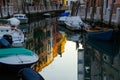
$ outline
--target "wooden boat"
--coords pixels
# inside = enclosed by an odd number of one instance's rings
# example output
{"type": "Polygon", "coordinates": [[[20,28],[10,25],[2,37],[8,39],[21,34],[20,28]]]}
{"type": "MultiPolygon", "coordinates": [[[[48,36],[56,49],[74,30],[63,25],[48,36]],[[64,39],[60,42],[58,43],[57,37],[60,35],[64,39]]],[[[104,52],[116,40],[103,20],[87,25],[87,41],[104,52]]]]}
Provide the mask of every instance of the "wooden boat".
{"type": "Polygon", "coordinates": [[[92,28],[93,27],[88,27],[84,30],[86,30],[88,34],[88,38],[89,37],[102,40],[110,40],[112,36],[113,32],[113,29],[100,27],[96,27],[92,28]]]}

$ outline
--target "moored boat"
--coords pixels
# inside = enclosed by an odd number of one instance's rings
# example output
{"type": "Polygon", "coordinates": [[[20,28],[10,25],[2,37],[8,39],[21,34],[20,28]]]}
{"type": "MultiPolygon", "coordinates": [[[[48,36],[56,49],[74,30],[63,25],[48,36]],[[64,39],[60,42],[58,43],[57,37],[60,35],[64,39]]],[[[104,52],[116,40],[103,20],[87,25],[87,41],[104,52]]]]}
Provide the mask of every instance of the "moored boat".
{"type": "Polygon", "coordinates": [[[18,70],[26,67],[30,67],[35,64],[38,60],[38,58],[37,54],[30,50],[22,47],[23,48],[1,48],[0,51],[0,65],[7,66],[9,68],[13,70],[18,70]]]}
{"type": "Polygon", "coordinates": [[[16,19],[12,18],[13,19],[1,19],[0,22],[0,39],[4,38],[4,39],[8,40],[9,43],[14,47],[18,47],[23,46],[24,40],[24,36],[23,32],[19,29],[16,27],[18,26],[20,22],[16,19]]]}
{"type": "Polygon", "coordinates": [[[61,13],[60,17],[67,16],[69,16],[70,12],[65,12],[61,13]]]}
{"type": "Polygon", "coordinates": [[[65,23],[64,23],[67,17],[66,16],[62,16],[61,18],[60,16],[57,22],[58,22],[58,25],[62,25],[65,26],[65,23]]]}
{"type": "Polygon", "coordinates": [[[31,67],[34,63],[38,61],[38,57],[37,54],[36,54],[32,51],[25,48],[23,48],[24,39],[24,35],[22,31],[16,27],[19,25],[19,20],[15,19],[17,18],[13,18],[11,19],[1,19],[0,22],[0,67],[3,66],[4,66],[11,69],[15,70],[15,71],[25,67],[31,67]]]}
{"type": "Polygon", "coordinates": [[[61,25],[65,25],[64,21],[65,21],[68,16],[70,15],[70,11],[65,11],[67,12],[62,12],[59,18],[58,19],[58,24],[61,25]]]}
{"type": "Polygon", "coordinates": [[[80,16],[70,16],[66,17],[66,18],[64,22],[66,24],[66,28],[67,28],[74,31],[76,30],[80,30],[81,29],[81,25],[84,25],[84,23],[81,19],[80,16]]]}
{"type": "Polygon", "coordinates": [[[112,36],[113,32],[113,29],[100,27],[96,27],[92,28],[93,27],[88,27],[84,30],[86,30],[88,34],[88,38],[89,37],[102,40],[110,40],[112,36]]]}

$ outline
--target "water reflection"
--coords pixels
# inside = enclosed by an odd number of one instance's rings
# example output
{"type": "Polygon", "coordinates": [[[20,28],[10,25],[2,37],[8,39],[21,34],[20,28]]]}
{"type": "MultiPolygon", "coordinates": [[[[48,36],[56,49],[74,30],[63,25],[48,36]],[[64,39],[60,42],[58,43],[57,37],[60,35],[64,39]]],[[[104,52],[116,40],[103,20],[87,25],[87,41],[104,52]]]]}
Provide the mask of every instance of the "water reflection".
{"type": "Polygon", "coordinates": [[[55,19],[50,20],[53,22],[49,22],[51,21],[47,19],[48,20],[43,20],[35,22],[29,23],[31,24],[21,25],[20,28],[24,31],[26,38],[25,44],[24,46],[29,49],[35,51],[39,56],[39,60],[34,69],[37,71],[41,71],[44,67],[48,66],[54,59],[55,57],[59,55],[62,56],[63,51],[64,53],[64,48],[66,41],[66,34],[63,32],[59,32],[57,28],[57,24],[53,21],[57,20],[55,19]]]}
{"type": "Polygon", "coordinates": [[[35,51],[39,56],[39,61],[38,61],[33,69],[37,70],[36,71],[41,73],[46,80],[60,79],[65,80],[77,80],[77,54],[76,43],[79,39],[80,38],[80,34],[79,33],[77,34],[73,32],[69,32],[68,30],[68,34],[66,31],[59,29],[58,30],[58,25],[56,23],[55,19],[51,20],[51,21],[47,19],[48,20],[44,20],[28,23],[30,24],[22,25],[19,27],[24,31],[26,38],[25,44],[24,46],[29,49],[35,51]],[[54,72],[51,72],[52,71],[54,72]],[[65,74],[67,75],[64,75],[65,74]],[[71,77],[68,77],[69,76],[71,77]]]}
{"type": "Polygon", "coordinates": [[[120,44],[119,42],[116,38],[114,39],[118,41],[100,41],[95,39],[87,38],[86,36],[86,32],[85,34],[73,32],[70,31],[61,26],[58,26],[56,23],[56,19],[50,20],[46,19],[48,20],[44,20],[33,22],[29,23],[31,24],[21,25],[20,29],[21,28],[24,32],[26,37],[25,46],[25,47],[34,51],[39,55],[39,60],[35,67],[33,68],[37,71],[41,73],[46,80],[59,80],[57,79],[66,80],[77,80],[77,56],[79,57],[77,54],[77,48],[80,46],[78,45],[81,41],[82,45],[83,48],[84,46],[85,67],[85,78],[89,80],[99,80],[103,79],[104,80],[108,80],[112,79],[114,80],[118,80],[120,79],[119,75],[120,73],[119,69],[120,65],[119,61],[120,57],[120,48],[118,44],[120,44]]]}
{"type": "Polygon", "coordinates": [[[119,41],[117,37],[114,37],[113,40],[109,41],[104,41],[98,40],[91,38],[87,38],[84,44],[85,50],[85,66],[89,66],[90,67],[90,71],[88,74],[86,71],[85,78],[91,77],[91,80],[102,80],[100,79],[107,80],[118,80],[120,79],[119,74],[120,73],[119,70],[120,65],[119,67],[120,62],[119,64],[120,52],[119,52],[120,50],[119,41]]]}
{"type": "Polygon", "coordinates": [[[77,80],[77,51],[75,47],[76,47],[76,43],[72,41],[67,41],[65,47],[65,52],[63,52],[62,57],[57,56],[51,64],[47,67],[43,69],[40,73],[44,76],[46,80],[77,80]]]}

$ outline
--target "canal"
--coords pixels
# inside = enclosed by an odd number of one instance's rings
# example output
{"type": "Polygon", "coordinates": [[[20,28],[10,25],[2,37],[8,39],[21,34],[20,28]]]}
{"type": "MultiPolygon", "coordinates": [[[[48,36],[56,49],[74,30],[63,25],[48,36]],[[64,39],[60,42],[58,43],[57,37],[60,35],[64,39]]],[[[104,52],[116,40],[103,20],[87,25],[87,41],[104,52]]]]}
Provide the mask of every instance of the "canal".
{"type": "Polygon", "coordinates": [[[75,47],[76,47],[76,44],[75,43],[71,41],[67,41],[65,45],[65,52],[63,52],[62,57],[58,56],[55,58],[53,62],[43,69],[41,70],[43,71],[39,72],[40,74],[44,76],[45,80],[54,80],[52,79],[57,80],[77,80],[77,51],[75,47]]]}
{"type": "MultiPolygon", "coordinates": [[[[82,79],[78,76],[81,75],[83,75],[83,80],[102,80],[102,78],[104,78],[103,80],[111,80],[109,79],[115,80],[119,80],[120,78],[120,73],[119,68],[120,62],[119,64],[120,56],[120,41],[119,43],[120,38],[118,35],[120,34],[119,32],[115,32],[114,35],[116,36],[112,36],[110,41],[104,41],[91,38],[90,39],[87,35],[87,33],[75,32],[69,30],[62,26],[57,25],[57,18],[51,18],[53,19],[46,18],[48,19],[36,20],[29,22],[31,23],[26,24],[22,24],[17,28],[20,28],[24,33],[26,38],[25,39],[24,47],[33,51],[39,56],[39,59],[35,66],[33,67],[32,68],[44,77],[45,80],[80,80],[82,79]],[[80,51],[79,48],[81,47],[81,45],[84,51],[84,59],[83,61],[79,60],[81,56],[77,56],[82,52],[78,52],[80,51]],[[83,69],[84,72],[79,71],[79,69],[83,69]],[[82,65],[83,63],[84,65],[84,66],[82,65]],[[83,66],[83,68],[80,67],[83,66]]],[[[2,75],[0,76],[0,80],[17,80],[13,78],[16,78],[14,74],[13,76],[9,71],[5,71],[9,74],[2,75]],[[3,79],[7,77],[7,79],[3,79]]],[[[0,73],[1,74],[3,74],[2,70],[0,73]]]]}
{"type": "Polygon", "coordinates": [[[26,39],[24,47],[25,45],[25,47],[34,51],[39,55],[39,60],[34,69],[42,75],[45,79],[46,80],[77,80],[77,48],[76,43],[79,39],[80,37],[80,33],[76,33],[68,30],[62,26],[58,26],[56,20],[58,19],[54,18],[52,20],[48,19],[38,21],[34,21],[28,24],[26,24],[20,25],[21,30],[25,33],[26,39]]]}

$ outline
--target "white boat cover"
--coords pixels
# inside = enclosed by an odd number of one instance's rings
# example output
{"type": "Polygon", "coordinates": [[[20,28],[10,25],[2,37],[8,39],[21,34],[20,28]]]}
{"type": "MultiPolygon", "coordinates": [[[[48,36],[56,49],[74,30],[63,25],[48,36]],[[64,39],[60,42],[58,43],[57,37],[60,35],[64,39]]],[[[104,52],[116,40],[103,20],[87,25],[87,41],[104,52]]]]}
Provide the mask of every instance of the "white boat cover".
{"type": "Polygon", "coordinates": [[[20,24],[20,20],[19,20],[16,18],[12,18],[8,19],[10,21],[10,25],[14,26],[18,26],[20,24]]]}

